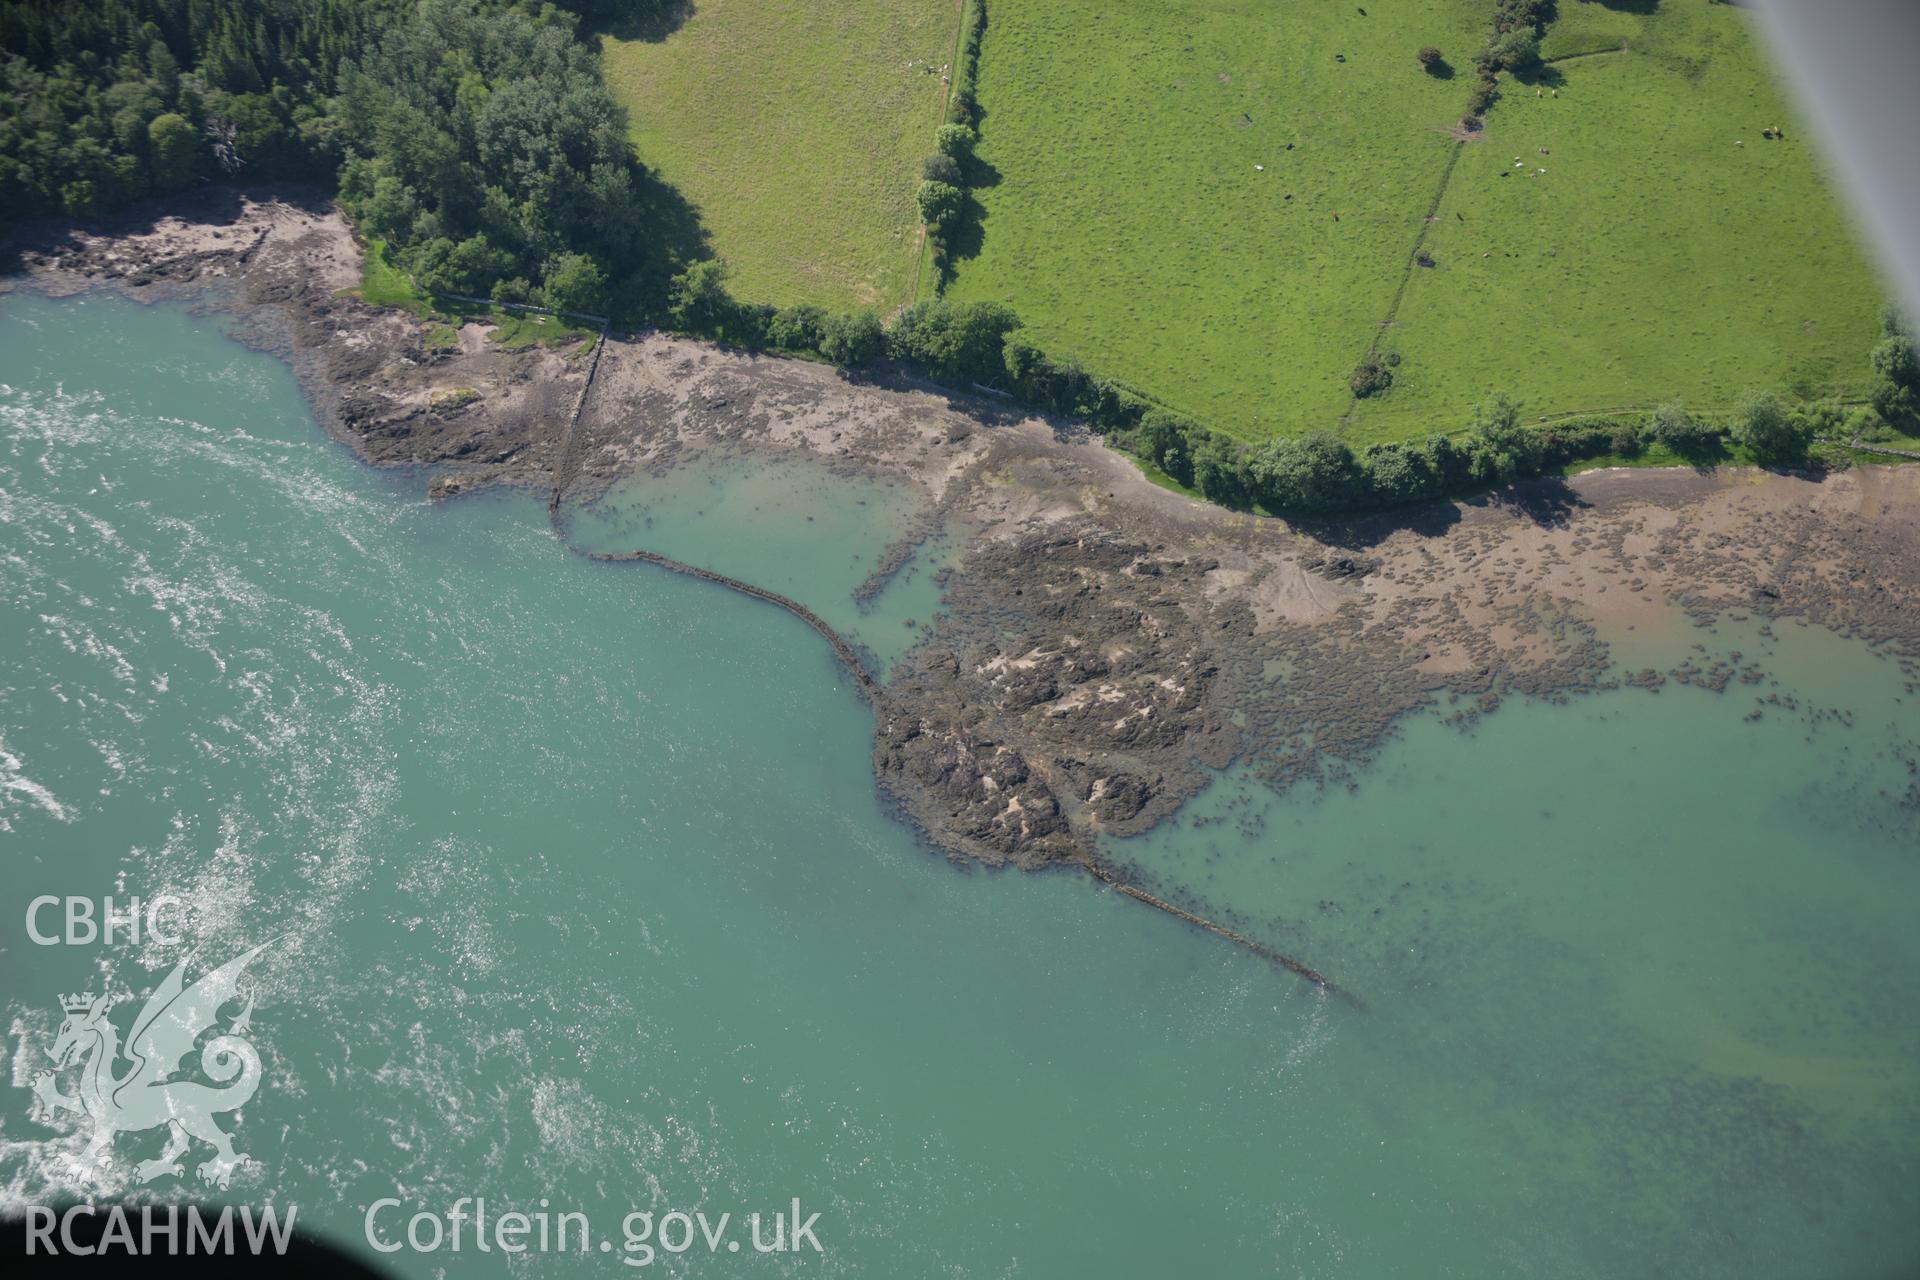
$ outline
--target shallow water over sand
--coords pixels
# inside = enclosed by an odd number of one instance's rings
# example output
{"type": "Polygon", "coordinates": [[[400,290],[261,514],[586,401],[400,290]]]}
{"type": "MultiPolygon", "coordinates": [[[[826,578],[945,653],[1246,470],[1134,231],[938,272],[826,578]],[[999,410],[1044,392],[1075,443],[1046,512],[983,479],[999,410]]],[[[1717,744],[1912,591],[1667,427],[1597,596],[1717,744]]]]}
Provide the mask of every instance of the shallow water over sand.
{"type": "MultiPolygon", "coordinates": [[[[1617,691],[1558,706],[1513,702],[1469,730],[1413,720],[1349,791],[1300,789],[1276,800],[1230,774],[1165,830],[1111,852],[1360,992],[1360,1013],[1214,939],[1068,875],[963,874],[929,852],[883,808],[868,768],[869,714],[822,640],[776,608],[644,566],[589,564],[554,541],[537,498],[493,495],[430,508],[414,479],[364,470],[315,428],[286,369],[171,309],[9,297],[0,309],[0,852],[16,904],[36,894],[183,894],[211,961],[272,937],[253,1024],[270,1076],[232,1127],[257,1161],[226,1198],[298,1206],[301,1220],[357,1244],[368,1203],[578,1207],[614,1242],[627,1210],[820,1211],[820,1275],[1771,1275],[1899,1273],[1920,1256],[1920,1041],[1914,693],[1860,647],[1806,630],[1699,638],[1758,658],[1779,685],[1617,691]]],[[[786,590],[886,658],[931,611],[930,569],[894,585],[867,614],[851,601],[901,516],[846,478],[724,481],[717,472],[572,530],[583,545],[635,544],[786,590]]],[[[30,946],[16,905],[0,923],[11,1083],[43,1069],[61,993],[110,982],[136,1006],[179,949],[30,946]]],[[[74,1185],[67,1138],[14,1087],[0,1104],[0,1181],[16,1201],[74,1185]]],[[[502,1273],[501,1256],[396,1254],[381,1261],[405,1275],[502,1273]]],[[[699,1246],[664,1270],[722,1276],[776,1265],[699,1246]]],[[[617,1262],[597,1254],[527,1258],[534,1273],[611,1273],[617,1262]]],[[[155,1154],[152,1134],[119,1139],[125,1161],[155,1154]]]]}
{"type": "Polygon", "coordinates": [[[665,475],[636,472],[585,503],[567,504],[568,540],[586,552],[650,551],[768,588],[807,604],[842,635],[866,650],[877,668],[885,669],[923,634],[941,605],[938,575],[950,551],[950,536],[937,520],[921,526],[914,496],[903,487],[873,483],[798,456],[776,459],[731,453],[683,460],[665,475]],[[899,546],[896,563],[885,563],[887,549],[899,546]]]}

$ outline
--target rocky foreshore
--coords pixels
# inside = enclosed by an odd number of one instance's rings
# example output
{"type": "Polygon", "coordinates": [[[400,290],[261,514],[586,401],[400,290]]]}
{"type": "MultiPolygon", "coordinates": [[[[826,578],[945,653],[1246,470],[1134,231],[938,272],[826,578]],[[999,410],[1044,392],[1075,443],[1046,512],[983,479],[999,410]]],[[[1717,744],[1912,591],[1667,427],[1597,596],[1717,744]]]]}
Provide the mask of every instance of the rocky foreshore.
{"type": "MultiPolygon", "coordinates": [[[[325,427],[371,465],[418,468],[436,497],[502,484],[586,499],[632,468],[671,469],[680,458],[715,449],[801,453],[908,484],[924,503],[918,531],[954,530],[959,548],[938,622],[875,688],[875,774],[934,844],[952,856],[992,864],[1100,863],[1098,836],[1140,833],[1168,816],[1224,765],[1243,760],[1277,785],[1347,777],[1405,714],[1436,703],[1465,718],[1485,713],[1514,692],[1552,698],[1622,682],[1607,637],[1732,614],[1801,619],[1858,635],[1910,666],[1920,662],[1920,468],[1871,468],[1812,479],[1750,472],[1611,471],[1314,531],[1214,508],[1160,489],[1085,431],[888,374],[862,383],[819,364],[743,353],[656,333],[609,335],[596,364],[565,347],[499,348],[482,322],[454,328],[357,301],[360,253],[342,218],[322,201],[213,194],[171,215],[16,239],[10,285],[64,293],[103,287],[232,313],[245,340],[289,359],[325,427]]],[[[887,549],[882,565],[903,563],[911,545],[887,549]]]]}

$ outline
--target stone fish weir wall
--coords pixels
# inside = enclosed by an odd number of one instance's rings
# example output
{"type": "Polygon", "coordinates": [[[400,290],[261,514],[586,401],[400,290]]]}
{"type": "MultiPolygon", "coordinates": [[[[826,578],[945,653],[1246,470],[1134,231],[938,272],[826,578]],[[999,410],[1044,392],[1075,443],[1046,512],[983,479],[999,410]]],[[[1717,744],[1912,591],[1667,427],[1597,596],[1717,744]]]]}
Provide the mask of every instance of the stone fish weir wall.
{"type": "MultiPolygon", "coordinates": [[[[572,362],[550,349],[505,350],[466,340],[454,351],[430,348],[422,339],[428,323],[402,311],[367,307],[351,295],[360,281],[360,250],[339,213],[318,193],[276,193],[261,200],[232,190],[214,190],[85,229],[64,225],[31,229],[7,247],[18,255],[14,281],[0,276],[0,292],[17,282],[57,296],[106,286],[134,297],[226,312],[247,322],[236,338],[289,360],[321,424],[371,466],[431,468],[430,497],[439,500],[494,486],[543,491],[554,531],[565,544],[561,504],[604,443],[583,422],[602,399],[612,334],[604,323],[589,359],[572,362]],[[476,392],[443,409],[432,393],[450,385],[476,392]]],[[[909,804],[906,813],[948,855],[1017,862],[1025,868],[1070,863],[1127,896],[1235,943],[1331,992],[1339,989],[1315,969],[1127,882],[1056,816],[1029,833],[1047,847],[1043,859],[981,857],[909,804]]],[[[793,613],[820,634],[854,678],[898,750],[903,740],[951,754],[956,745],[914,708],[887,694],[849,643],[807,607],[774,591],[648,552],[590,555],[602,561],[647,563],[750,595],[793,613]]],[[[966,740],[957,746],[962,755],[987,744],[966,740]]],[[[1047,794],[1035,778],[1030,801],[1047,794]]],[[[770,373],[792,362],[768,362],[770,373]]]]}
{"type": "MultiPolygon", "coordinates": [[[[567,539],[561,516],[561,503],[579,470],[579,422],[588,402],[608,338],[608,328],[603,322],[600,339],[592,354],[588,372],[568,420],[548,506],[550,526],[561,542],[590,560],[605,563],[644,563],[727,588],[786,610],[818,633],[853,677],[878,718],[885,720],[892,716],[885,691],[864,666],[855,649],[816,613],[790,597],[736,578],[644,550],[617,552],[578,552],[567,539]]],[[[1259,943],[1241,933],[1168,902],[1125,881],[1083,844],[1078,847],[1070,861],[1119,893],[1229,941],[1364,1010],[1364,1003],[1315,969],[1259,943]]]]}
{"type": "MultiPolygon", "coordinates": [[[[727,588],[785,609],[820,634],[852,676],[878,716],[885,718],[889,713],[885,691],[864,667],[853,647],[813,611],[789,597],[730,576],[681,562],[654,552],[639,550],[622,552],[577,552],[590,560],[606,563],[644,563],[727,588]]],[[[1359,998],[1304,963],[1273,950],[1232,929],[1177,906],[1122,880],[1117,873],[1089,852],[1069,860],[1115,891],[1231,942],[1364,1010],[1366,1006],[1359,998]]],[[[557,487],[549,505],[549,513],[557,513],[562,493],[557,487]]],[[[555,533],[560,533],[556,515],[555,533]]]]}
{"type": "Polygon", "coordinates": [[[1148,832],[1236,760],[1273,786],[1347,784],[1404,715],[1429,707],[1468,721],[1513,694],[1559,699],[1586,689],[1686,680],[1739,698],[1758,668],[1622,672],[1601,634],[1712,626],[1717,618],[1805,621],[1860,638],[1901,663],[1920,689],[1920,467],[1783,477],[1739,469],[1589,474],[1331,528],[1302,528],[1209,507],[1159,489],[1082,428],[916,382],[897,369],[850,381],[832,369],[656,333],[604,334],[593,351],[499,347],[480,320],[462,324],[450,345],[433,321],[359,301],[361,253],[339,212],[319,193],[255,196],[215,189],[89,229],[63,225],[16,233],[0,284],[64,295],[98,287],[235,315],[246,323],[234,336],[289,359],[322,427],[372,466],[418,468],[433,499],[502,486],[539,494],[558,518],[561,498],[713,448],[798,456],[917,487],[929,513],[965,529],[937,623],[878,683],[847,644],[801,605],[745,583],[645,554],[633,556],[785,607],[823,635],[875,706],[875,777],[934,847],[957,859],[1027,869],[1070,863],[1126,895],[1252,951],[1325,989],[1326,977],[1251,940],[1309,935],[1284,919],[1251,921],[1102,860],[1101,839],[1148,832]]]}

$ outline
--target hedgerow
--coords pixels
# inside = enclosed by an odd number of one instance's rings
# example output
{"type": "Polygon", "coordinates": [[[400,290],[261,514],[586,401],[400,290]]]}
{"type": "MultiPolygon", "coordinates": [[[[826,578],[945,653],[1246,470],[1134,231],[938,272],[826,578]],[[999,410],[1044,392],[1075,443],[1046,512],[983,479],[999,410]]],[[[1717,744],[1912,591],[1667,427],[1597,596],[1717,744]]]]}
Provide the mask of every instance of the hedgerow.
{"type": "Polygon", "coordinates": [[[978,114],[976,83],[979,55],[986,24],[985,0],[966,0],[956,61],[952,69],[947,121],[935,131],[935,151],[923,162],[923,181],[916,195],[936,271],[934,285],[936,294],[944,289],[951,269],[950,258],[956,231],[975,210],[967,182],[977,136],[975,125],[978,114]]]}
{"type": "MultiPolygon", "coordinates": [[[[815,353],[847,369],[865,368],[888,355],[948,385],[1003,394],[1031,410],[1078,419],[1098,435],[1217,504],[1287,515],[1334,516],[1386,509],[1509,484],[1598,458],[1634,458],[1651,443],[1700,466],[1728,458],[1731,444],[1766,466],[1800,466],[1816,438],[1864,438],[1892,421],[1867,405],[1850,409],[1836,402],[1789,404],[1769,394],[1750,393],[1725,422],[1715,422],[1670,404],[1648,412],[1577,417],[1527,427],[1518,404],[1499,394],[1476,406],[1463,431],[1410,442],[1375,444],[1359,454],[1328,430],[1273,440],[1255,448],[1154,402],[1123,383],[1050,356],[1023,330],[1018,316],[1005,304],[932,299],[911,306],[888,327],[871,311],[830,315],[810,307],[781,310],[740,306],[716,291],[725,274],[702,262],[675,280],[671,295],[680,301],[690,329],[745,345],[815,353]]],[[[1897,316],[1890,315],[1869,362],[1882,379],[1874,399],[1902,411],[1920,395],[1920,360],[1897,316]]],[[[1386,374],[1390,358],[1375,357],[1386,374]]]]}
{"type": "Polygon", "coordinates": [[[952,72],[952,88],[950,96],[949,120],[956,124],[971,125],[976,122],[978,110],[977,95],[977,67],[987,19],[985,0],[965,0],[957,59],[952,72]]]}

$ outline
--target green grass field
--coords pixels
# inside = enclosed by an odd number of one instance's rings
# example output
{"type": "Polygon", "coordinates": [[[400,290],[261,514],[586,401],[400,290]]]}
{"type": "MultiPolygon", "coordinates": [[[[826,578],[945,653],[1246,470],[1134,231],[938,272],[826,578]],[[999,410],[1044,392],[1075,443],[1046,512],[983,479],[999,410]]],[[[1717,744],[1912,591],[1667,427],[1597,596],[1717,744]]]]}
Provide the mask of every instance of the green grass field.
{"type": "Polygon", "coordinates": [[[1347,408],[1346,378],[1386,311],[1420,221],[1439,181],[1467,92],[1465,74],[1446,81],[1421,72],[1413,55],[1431,43],[1463,64],[1482,36],[1485,6],[1451,0],[1389,0],[1372,4],[1276,4],[1271,0],[1148,0],[1116,8],[1093,0],[992,0],[980,66],[981,159],[998,172],[999,182],[975,190],[984,211],[981,253],[960,263],[949,297],[1008,301],[1049,351],[1130,383],[1192,415],[1250,438],[1296,422],[1330,422],[1347,408]]]}
{"type": "Polygon", "coordinates": [[[605,77],[631,113],[636,152],[696,208],[714,252],[731,266],[730,292],[744,301],[891,308],[909,300],[919,260],[919,218],[912,199],[947,97],[941,70],[951,62],[958,22],[955,0],[838,0],[830,5],[793,0],[698,0],[684,25],[657,40],[602,38],[605,77]]]}
{"type": "Polygon", "coordinates": [[[1557,100],[1509,79],[1482,141],[1454,142],[1489,7],[1469,0],[1381,0],[1360,4],[1277,4],[1272,0],[1143,0],[1117,9],[1093,0],[992,0],[980,72],[983,235],[978,256],[960,261],[949,297],[1011,302],[1041,344],[1244,439],[1337,425],[1357,444],[1458,428],[1471,402],[1495,387],[1522,399],[1531,415],[1682,400],[1713,408],[1750,384],[1849,390],[1860,387],[1882,293],[1824,181],[1809,137],[1784,107],[1742,12],[1702,0],[1665,0],[1651,13],[1565,0],[1546,53],[1632,48],[1562,64],[1557,100]],[[1374,340],[1402,357],[1393,391],[1355,406],[1346,377],[1374,340]],[[1421,44],[1438,45],[1460,71],[1452,80],[1426,76],[1413,60],[1421,44]],[[1408,266],[1427,213],[1430,268],[1408,266]],[[1761,127],[1785,124],[1789,142],[1763,142],[1761,127]]]}
{"type": "Polygon", "coordinates": [[[1772,386],[1800,395],[1865,393],[1882,292],[1834,191],[1825,182],[1812,138],[1789,112],[1744,14],[1729,6],[1669,1],[1650,16],[1569,2],[1550,53],[1627,44],[1628,50],[1558,63],[1558,98],[1511,84],[1489,117],[1485,141],[1465,147],[1424,247],[1436,265],[1416,270],[1384,347],[1404,356],[1391,394],[1356,406],[1351,432],[1356,440],[1402,436],[1435,419],[1457,418],[1489,389],[1509,389],[1535,414],[1651,405],[1674,398],[1705,409],[1727,406],[1747,387],[1772,386]],[[1762,128],[1784,125],[1786,141],[1767,141],[1762,128]]]}
{"type": "Polygon", "coordinates": [[[357,294],[362,301],[373,306],[392,307],[407,311],[422,319],[429,317],[434,310],[403,271],[389,259],[385,243],[375,237],[367,242],[362,257],[362,278],[357,294]]]}
{"type": "Polygon", "coordinates": [[[490,340],[503,347],[517,349],[535,345],[579,344],[574,354],[589,353],[599,337],[598,331],[553,316],[512,310],[499,306],[486,306],[420,292],[403,271],[390,260],[383,240],[369,238],[363,254],[361,285],[352,292],[369,305],[402,309],[419,319],[440,321],[424,337],[428,348],[451,348],[458,345],[457,326],[477,320],[491,321],[490,340]]]}

